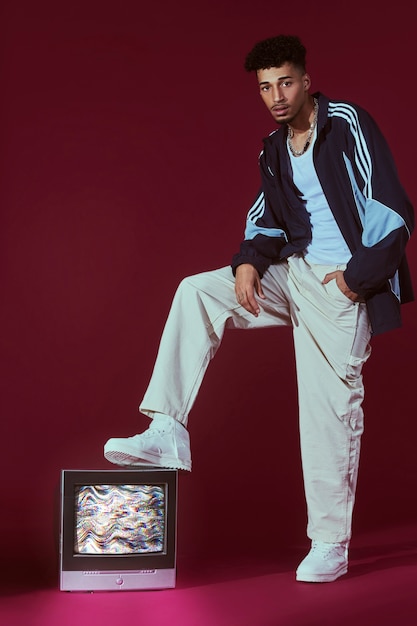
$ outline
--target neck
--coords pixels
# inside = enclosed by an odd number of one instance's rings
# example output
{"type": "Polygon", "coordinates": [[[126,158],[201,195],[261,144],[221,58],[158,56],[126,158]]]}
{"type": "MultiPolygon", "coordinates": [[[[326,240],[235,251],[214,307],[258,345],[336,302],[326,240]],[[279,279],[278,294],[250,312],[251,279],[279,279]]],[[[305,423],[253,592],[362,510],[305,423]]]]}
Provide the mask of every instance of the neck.
{"type": "Polygon", "coordinates": [[[312,96],[308,95],[305,105],[297,116],[296,119],[292,120],[291,124],[288,124],[294,135],[302,134],[308,132],[312,123],[314,119],[314,100],[312,96]]]}
{"type": "Polygon", "coordinates": [[[313,108],[307,119],[310,126],[305,130],[304,127],[298,127],[298,132],[294,132],[293,125],[288,127],[287,142],[288,140],[288,147],[293,156],[298,157],[304,154],[308,149],[311,143],[315,127],[317,123],[318,109],[318,102],[313,99],[313,108]]]}

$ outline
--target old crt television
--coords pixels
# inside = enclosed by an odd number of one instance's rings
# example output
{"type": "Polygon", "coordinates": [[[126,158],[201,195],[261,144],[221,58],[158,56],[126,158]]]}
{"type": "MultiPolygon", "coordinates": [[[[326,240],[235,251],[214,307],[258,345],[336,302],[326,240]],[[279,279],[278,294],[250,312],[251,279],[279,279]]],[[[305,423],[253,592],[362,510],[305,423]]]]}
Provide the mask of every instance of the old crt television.
{"type": "Polygon", "coordinates": [[[60,589],[64,591],[126,590],[163,589],[175,587],[176,561],[177,470],[141,467],[132,469],[96,470],[62,470],[61,477],[60,577],[60,589]]]}

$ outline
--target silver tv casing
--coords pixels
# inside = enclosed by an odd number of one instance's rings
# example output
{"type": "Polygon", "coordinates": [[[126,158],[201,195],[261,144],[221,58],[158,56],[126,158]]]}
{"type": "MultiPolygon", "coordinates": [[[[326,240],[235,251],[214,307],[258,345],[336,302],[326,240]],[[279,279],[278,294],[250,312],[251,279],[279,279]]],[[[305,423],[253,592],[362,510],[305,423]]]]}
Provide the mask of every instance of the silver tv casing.
{"type": "MultiPolygon", "coordinates": [[[[170,589],[176,586],[176,546],[177,524],[177,490],[178,474],[177,470],[145,466],[138,466],[133,469],[128,468],[109,470],[61,470],[61,505],[60,528],[60,591],[124,591],[170,589]],[[68,521],[70,514],[70,504],[64,500],[72,497],[65,493],[66,485],[75,481],[79,484],[107,484],[120,480],[125,483],[129,481],[135,483],[164,482],[169,479],[170,487],[167,498],[171,498],[168,521],[170,537],[170,558],[161,558],[161,566],[155,565],[155,557],[152,567],[139,567],[133,570],[128,557],[116,556],[118,568],[83,567],[84,558],[78,559],[79,567],[74,567],[75,559],[67,554],[69,550],[66,546],[72,544],[73,536],[69,537],[69,533],[74,534],[73,522],[68,521]]],[[[90,565],[94,560],[100,565],[100,557],[87,559],[90,565]]],[[[146,565],[146,558],[139,556],[135,560],[146,565]]]]}

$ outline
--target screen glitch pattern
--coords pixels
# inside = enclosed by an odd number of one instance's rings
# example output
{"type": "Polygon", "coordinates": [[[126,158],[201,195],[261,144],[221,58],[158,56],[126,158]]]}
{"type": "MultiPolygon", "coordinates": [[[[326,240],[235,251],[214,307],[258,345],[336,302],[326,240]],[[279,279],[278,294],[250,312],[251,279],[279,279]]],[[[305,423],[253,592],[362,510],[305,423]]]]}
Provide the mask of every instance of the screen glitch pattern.
{"type": "Polygon", "coordinates": [[[165,488],[160,485],[89,485],[76,487],[76,492],[74,553],[79,554],[97,554],[110,555],[156,553],[164,551],[165,524],[165,488]]]}

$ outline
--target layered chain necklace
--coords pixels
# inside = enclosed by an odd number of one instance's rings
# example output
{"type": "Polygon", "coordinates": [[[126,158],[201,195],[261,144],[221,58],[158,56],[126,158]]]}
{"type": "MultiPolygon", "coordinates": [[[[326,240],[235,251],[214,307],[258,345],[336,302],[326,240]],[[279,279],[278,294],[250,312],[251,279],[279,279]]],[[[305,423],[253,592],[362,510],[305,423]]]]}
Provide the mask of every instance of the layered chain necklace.
{"type": "Polygon", "coordinates": [[[301,150],[297,150],[293,147],[292,140],[294,136],[294,132],[292,128],[288,125],[288,145],[291,152],[294,157],[298,157],[304,154],[307,150],[311,142],[312,137],[317,123],[318,113],[318,100],[314,97],[314,116],[308,132],[304,146],[301,150]]]}

